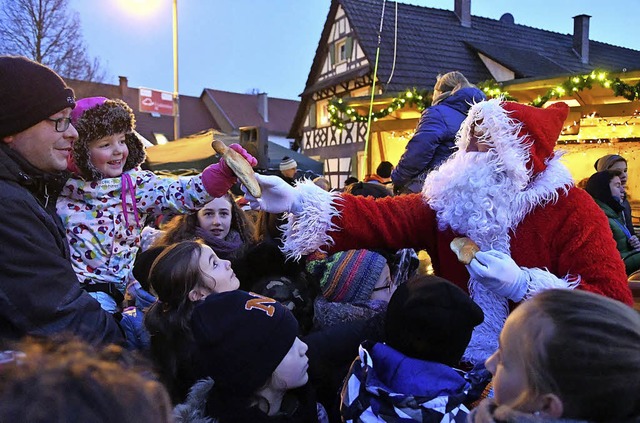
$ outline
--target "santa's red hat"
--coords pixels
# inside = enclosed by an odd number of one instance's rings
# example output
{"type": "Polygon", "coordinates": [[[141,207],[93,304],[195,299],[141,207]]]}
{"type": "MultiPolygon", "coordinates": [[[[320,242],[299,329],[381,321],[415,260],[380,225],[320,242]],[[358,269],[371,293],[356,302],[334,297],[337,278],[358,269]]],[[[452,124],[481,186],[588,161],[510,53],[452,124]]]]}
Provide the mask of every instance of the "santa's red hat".
{"type": "Polygon", "coordinates": [[[524,137],[524,143],[530,144],[530,157],[526,168],[531,169],[534,176],[546,170],[548,160],[553,157],[553,150],[561,132],[569,111],[568,104],[561,102],[555,103],[546,108],[538,108],[514,102],[503,102],[500,106],[509,113],[510,118],[523,123],[518,137],[524,137]]]}

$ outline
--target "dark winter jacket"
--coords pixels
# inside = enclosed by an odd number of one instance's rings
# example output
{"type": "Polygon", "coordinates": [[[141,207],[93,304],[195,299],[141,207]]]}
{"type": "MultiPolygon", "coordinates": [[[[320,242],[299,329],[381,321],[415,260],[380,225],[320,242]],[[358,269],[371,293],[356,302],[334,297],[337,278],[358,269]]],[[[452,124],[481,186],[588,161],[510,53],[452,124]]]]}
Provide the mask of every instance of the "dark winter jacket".
{"type": "Polygon", "coordinates": [[[368,343],[361,347],[359,357],[354,362],[344,383],[342,393],[341,414],[344,422],[382,422],[395,421],[418,422],[465,422],[469,411],[464,404],[473,399],[469,396],[476,391],[469,380],[465,379],[464,373],[443,364],[410,358],[382,343],[373,344],[368,343]]]}
{"type": "Polygon", "coordinates": [[[122,332],[113,317],[101,309],[100,304],[81,289],[70,262],[69,251],[62,223],[56,213],[56,200],[67,178],[66,174],[51,175],[35,168],[4,143],[0,143],[0,213],[3,217],[0,221],[0,338],[16,339],[26,335],[38,335],[47,336],[62,332],[69,332],[88,342],[96,343],[121,342],[123,338],[122,332]]]}
{"type": "Polygon", "coordinates": [[[441,164],[454,152],[455,144],[455,136],[464,120],[471,105],[486,99],[482,91],[474,87],[467,87],[457,91],[438,104],[424,110],[413,137],[409,141],[399,162],[392,172],[391,176],[395,192],[406,193],[411,192],[415,193],[420,192],[427,174],[441,164]]]}
{"type": "Polygon", "coordinates": [[[262,422],[269,423],[329,423],[323,407],[314,401],[313,391],[309,385],[291,391],[286,394],[281,407],[282,411],[273,416],[269,416],[254,407],[249,408],[241,406],[235,406],[227,401],[223,404],[212,405],[210,392],[216,384],[210,377],[197,381],[190,390],[185,402],[176,406],[174,410],[174,418],[176,423],[222,423],[226,422],[249,423],[258,423],[262,422]],[[220,418],[212,418],[212,414],[220,415],[220,418]]]}

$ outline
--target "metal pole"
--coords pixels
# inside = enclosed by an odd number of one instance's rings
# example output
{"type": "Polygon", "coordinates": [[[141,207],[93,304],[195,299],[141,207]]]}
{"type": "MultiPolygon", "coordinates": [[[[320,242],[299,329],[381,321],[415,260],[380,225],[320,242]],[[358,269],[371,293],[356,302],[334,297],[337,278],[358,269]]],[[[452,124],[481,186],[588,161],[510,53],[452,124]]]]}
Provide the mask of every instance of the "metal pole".
{"type": "Polygon", "coordinates": [[[173,0],[173,61],[174,83],[173,102],[174,100],[174,140],[180,138],[180,129],[179,94],[178,71],[178,27],[177,4],[177,0],[173,0]]]}

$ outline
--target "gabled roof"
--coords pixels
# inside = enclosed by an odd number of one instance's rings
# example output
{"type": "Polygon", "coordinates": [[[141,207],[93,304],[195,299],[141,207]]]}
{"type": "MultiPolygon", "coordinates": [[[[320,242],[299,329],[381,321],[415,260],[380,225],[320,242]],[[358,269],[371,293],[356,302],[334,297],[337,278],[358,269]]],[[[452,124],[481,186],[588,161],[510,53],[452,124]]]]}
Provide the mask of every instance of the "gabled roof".
{"type": "Polygon", "coordinates": [[[259,103],[261,96],[254,94],[243,94],[211,89],[205,89],[202,96],[209,96],[215,106],[221,114],[220,119],[226,120],[226,122],[219,122],[223,129],[228,129],[224,128],[225,123],[231,128],[236,131],[241,127],[248,126],[262,126],[267,128],[270,134],[279,135],[286,135],[289,130],[297,109],[299,105],[299,101],[267,97],[268,104],[267,111],[268,122],[265,122],[259,111],[259,103]]]}
{"type": "MultiPolygon", "coordinates": [[[[499,20],[475,16],[471,16],[471,27],[463,27],[454,11],[397,3],[397,52],[391,81],[387,84],[394,64],[395,3],[387,2],[381,39],[377,77],[379,87],[386,93],[396,93],[412,87],[431,90],[438,74],[454,70],[461,71],[471,82],[476,83],[493,77],[477,54],[481,53],[515,73],[516,78],[537,77],[549,77],[561,74],[586,72],[598,67],[611,71],[640,68],[640,51],[630,49],[590,40],[589,64],[583,64],[573,48],[573,35],[558,33],[509,22],[509,19],[499,20]]],[[[383,2],[379,0],[332,0],[330,8],[302,96],[302,101],[288,137],[297,137],[310,103],[312,93],[318,90],[325,81],[315,85],[327,55],[329,35],[339,6],[343,8],[356,38],[368,60],[372,71],[375,60],[383,2]]]]}
{"type": "MultiPolygon", "coordinates": [[[[162,133],[169,139],[173,139],[174,118],[170,116],[153,117],[150,113],[140,112],[138,103],[139,89],[129,87],[125,79],[121,81],[122,85],[114,85],[68,79],[67,82],[74,90],[77,99],[88,97],[97,96],[122,99],[132,108],[136,117],[136,130],[147,139],[153,142],[155,139],[153,133],[162,133]]],[[[193,134],[211,128],[219,130],[219,126],[200,99],[192,96],[180,95],[180,134],[193,134]]]]}
{"type": "Polygon", "coordinates": [[[549,58],[534,51],[528,50],[524,48],[492,44],[488,42],[465,42],[465,44],[476,51],[501,64],[513,71],[516,79],[532,77],[539,75],[550,75],[570,72],[567,68],[561,64],[556,63],[549,58]]]}
{"type": "MultiPolygon", "coordinates": [[[[384,87],[387,92],[399,92],[409,87],[432,88],[438,73],[460,70],[472,83],[490,79],[491,75],[478,57],[477,51],[481,49],[492,54],[494,60],[526,77],[552,76],[559,73],[591,71],[594,67],[613,71],[625,68],[640,68],[640,51],[610,45],[590,40],[589,64],[583,64],[573,48],[573,36],[494,19],[472,16],[470,28],[463,27],[453,11],[398,3],[397,55],[394,74],[390,83],[384,87]]],[[[342,5],[359,42],[372,65],[374,61],[383,2],[376,0],[332,0],[342,5]]],[[[393,65],[394,39],[394,4],[386,4],[377,79],[384,82],[388,80],[393,65]]]]}

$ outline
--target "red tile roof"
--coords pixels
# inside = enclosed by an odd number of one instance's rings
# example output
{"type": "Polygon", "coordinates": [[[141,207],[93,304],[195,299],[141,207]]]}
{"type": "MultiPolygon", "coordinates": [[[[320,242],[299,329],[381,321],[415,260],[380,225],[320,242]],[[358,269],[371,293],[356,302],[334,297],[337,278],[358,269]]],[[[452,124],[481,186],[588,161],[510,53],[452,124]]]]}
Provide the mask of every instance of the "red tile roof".
{"type": "Polygon", "coordinates": [[[205,89],[204,95],[210,96],[219,109],[223,112],[227,119],[230,126],[237,130],[239,127],[248,126],[263,126],[267,128],[270,134],[279,135],[286,135],[289,131],[297,109],[299,105],[299,101],[275,98],[268,98],[268,122],[265,122],[258,110],[259,95],[253,94],[243,94],[211,89],[205,89]]]}

